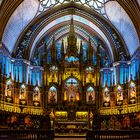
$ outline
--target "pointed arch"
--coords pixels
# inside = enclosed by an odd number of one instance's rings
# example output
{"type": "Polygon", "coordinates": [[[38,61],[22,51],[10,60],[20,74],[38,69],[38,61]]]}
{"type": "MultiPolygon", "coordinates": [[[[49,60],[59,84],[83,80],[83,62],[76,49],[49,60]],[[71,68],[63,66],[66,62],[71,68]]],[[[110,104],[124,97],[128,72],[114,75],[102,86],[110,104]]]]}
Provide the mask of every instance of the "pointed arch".
{"type": "Polygon", "coordinates": [[[91,86],[89,86],[86,91],[86,102],[90,104],[91,103],[95,103],[95,89],[91,86]]]}
{"type": "Polygon", "coordinates": [[[57,103],[57,92],[58,92],[56,87],[53,85],[49,88],[48,95],[48,103],[52,104],[57,103]]]}

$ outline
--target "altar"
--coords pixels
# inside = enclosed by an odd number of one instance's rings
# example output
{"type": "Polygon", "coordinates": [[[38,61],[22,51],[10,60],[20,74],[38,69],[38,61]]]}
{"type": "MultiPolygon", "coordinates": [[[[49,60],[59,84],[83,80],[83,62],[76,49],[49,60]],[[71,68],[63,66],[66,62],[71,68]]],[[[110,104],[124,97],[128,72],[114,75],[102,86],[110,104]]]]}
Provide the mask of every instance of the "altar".
{"type": "Polygon", "coordinates": [[[71,134],[75,134],[76,136],[76,134],[80,135],[81,134],[85,134],[87,132],[88,126],[88,122],[79,122],[75,121],[69,122],[70,121],[67,121],[63,122],[55,122],[55,132],[61,135],[71,134]]]}
{"type": "Polygon", "coordinates": [[[85,112],[78,111],[72,114],[72,112],[68,112],[64,111],[60,112],[61,111],[57,111],[55,114],[55,118],[54,127],[55,132],[60,135],[72,134],[77,135],[75,134],[80,135],[82,135],[86,133],[89,127],[89,123],[90,119],[88,119],[89,115],[88,112],[85,111],[85,112]]]}

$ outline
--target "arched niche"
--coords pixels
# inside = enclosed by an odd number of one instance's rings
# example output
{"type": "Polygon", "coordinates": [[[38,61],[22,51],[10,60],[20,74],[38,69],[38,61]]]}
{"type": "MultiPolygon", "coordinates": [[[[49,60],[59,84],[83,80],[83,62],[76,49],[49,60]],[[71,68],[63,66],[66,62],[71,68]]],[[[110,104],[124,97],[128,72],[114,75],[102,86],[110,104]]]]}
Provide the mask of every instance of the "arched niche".
{"type": "Polygon", "coordinates": [[[48,94],[48,103],[52,104],[57,103],[57,88],[55,86],[51,86],[49,89],[48,94]]]}
{"type": "Polygon", "coordinates": [[[134,82],[132,80],[129,85],[128,96],[130,105],[131,104],[136,103],[136,96],[137,98],[136,91],[136,86],[134,82]]]}
{"type": "Polygon", "coordinates": [[[88,104],[95,103],[95,91],[93,87],[91,86],[89,86],[86,91],[86,101],[88,104]]]}
{"type": "Polygon", "coordinates": [[[26,104],[26,97],[27,99],[26,94],[26,88],[25,84],[22,84],[20,88],[19,98],[20,100],[20,104],[24,104],[22,105],[26,104]]]}
{"type": "Polygon", "coordinates": [[[79,83],[77,79],[73,77],[68,78],[65,82],[64,89],[64,101],[72,102],[79,101],[80,100],[79,89],[79,83]]]}
{"type": "Polygon", "coordinates": [[[110,93],[108,87],[105,87],[103,90],[103,106],[107,107],[110,106],[110,93]]]}
{"type": "Polygon", "coordinates": [[[33,94],[33,105],[35,106],[39,106],[40,104],[40,97],[41,95],[40,90],[38,86],[37,85],[34,89],[33,94]]]}
{"type": "Polygon", "coordinates": [[[6,82],[6,86],[5,91],[6,101],[8,102],[12,102],[13,100],[13,86],[11,78],[10,80],[9,78],[6,82]]]}
{"type": "Polygon", "coordinates": [[[119,85],[117,86],[116,97],[116,101],[117,105],[122,105],[123,103],[123,91],[121,86],[119,85]]]}

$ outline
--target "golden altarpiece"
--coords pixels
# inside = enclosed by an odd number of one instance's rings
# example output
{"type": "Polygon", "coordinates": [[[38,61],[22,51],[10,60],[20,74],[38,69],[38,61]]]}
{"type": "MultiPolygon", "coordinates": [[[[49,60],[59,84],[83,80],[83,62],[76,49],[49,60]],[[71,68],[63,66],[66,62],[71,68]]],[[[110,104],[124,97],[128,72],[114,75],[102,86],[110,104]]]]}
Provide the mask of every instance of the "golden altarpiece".
{"type": "MultiPolygon", "coordinates": [[[[55,118],[55,128],[59,130],[61,128],[75,128],[87,129],[91,127],[92,123],[93,112],[97,112],[95,111],[98,110],[98,101],[100,81],[100,77],[98,63],[95,65],[92,64],[93,50],[90,39],[89,39],[87,52],[87,59],[84,65],[83,60],[83,51],[82,40],[79,49],[77,43],[77,38],[75,34],[74,28],[73,19],[71,19],[70,29],[69,34],[67,39],[68,45],[64,47],[64,42],[62,39],[61,54],[61,62],[62,63],[58,64],[57,56],[57,52],[54,39],[51,47],[50,48],[52,64],[46,64],[46,59],[47,51],[45,51],[44,56],[44,82],[46,89],[46,99],[47,109],[51,111],[51,115],[55,118]]],[[[97,56],[98,58],[98,53],[97,56]]]]}

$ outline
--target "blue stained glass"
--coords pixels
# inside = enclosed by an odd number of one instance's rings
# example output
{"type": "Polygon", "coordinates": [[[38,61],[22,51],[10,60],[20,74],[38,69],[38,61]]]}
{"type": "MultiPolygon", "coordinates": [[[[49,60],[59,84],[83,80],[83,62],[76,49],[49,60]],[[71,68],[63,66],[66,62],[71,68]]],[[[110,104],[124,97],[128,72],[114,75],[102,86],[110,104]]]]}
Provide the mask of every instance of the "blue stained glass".
{"type": "Polygon", "coordinates": [[[34,85],[38,84],[40,87],[42,83],[42,73],[40,69],[38,68],[34,69],[31,71],[31,83],[34,85]]]}
{"type": "Polygon", "coordinates": [[[103,71],[101,71],[101,79],[102,87],[104,87],[104,80],[102,79],[104,79],[103,75],[104,77],[103,71]]]}
{"type": "Polygon", "coordinates": [[[40,87],[41,83],[41,72],[39,70],[37,73],[38,84],[40,87]]]}
{"type": "Polygon", "coordinates": [[[120,67],[120,84],[123,84],[123,67],[120,67]]]}
{"type": "Polygon", "coordinates": [[[107,80],[107,76],[105,72],[104,74],[104,87],[105,87],[107,80]]]}
{"type": "Polygon", "coordinates": [[[39,8],[38,13],[39,14],[47,10],[48,10],[48,9],[61,4],[66,3],[73,1],[74,2],[82,5],[83,7],[83,5],[92,9],[93,9],[103,15],[105,15],[104,8],[104,4],[106,0],[40,0],[40,4],[39,8]]]}
{"type": "Polygon", "coordinates": [[[36,85],[36,75],[34,71],[32,71],[32,78],[31,76],[32,80],[32,84],[35,85],[36,85]]]}
{"type": "Polygon", "coordinates": [[[135,75],[135,61],[132,61],[130,71],[131,69],[132,78],[134,81],[135,75]]]}
{"type": "Polygon", "coordinates": [[[22,69],[23,65],[20,65],[19,68],[19,81],[22,82],[23,82],[23,67],[22,69]]]}
{"type": "Polygon", "coordinates": [[[29,76],[30,72],[29,67],[27,67],[26,74],[26,85],[29,81],[27,80],[31,77],[29,77],[30,75],[29,76]]]}
{"type": "Polygon", "coordinates": [[[56,43],[57,53],[57,57],[59,63],[61,59],[61,43],[59,42],[56,43]]]}
{"type": "Polygon", "coordinates": [[[14,78],[16,75],[16,82],[18,79],[18,67],[14,65],[14,78]]]}
{"type": "Polygon", "coordinates": [[[83,59],[85,63],[86,59],[86,53],[87,47],[88,49],[87,43],[83,43],[83,59]]]}
{"type": "Polygon", "coordinates": [[[127,79],[126,83],[129,79],[129,67],[127,67],[126,70],[126,81],[127,79]]]}
{"type": "Polygon", "coordinates": [[[137,58],[135,61],[135,75],[134,79],[136,79],[136,75],[138,74],[139,68],[139,62],[137,58]]]}
{"type": "Polygon", "coordinates": [[[5,59],[6,69],[6,76],[9,77],[9,66],[7,57],[5,55],[5,59]]]}
{"type": "Polygon", "coordinates": [[[108,86],[110,87],[111,82],[110,84],[111,78],[111,74],[109,72],[108,74],[107,77],[108,75],[107,81],[108,79],[108,86]]]}
{"type": "Polygon", "coordinates": [[[47,56],[47,63],[50,64],[51,62],[51,55],[50,50],[47,56]]]}

